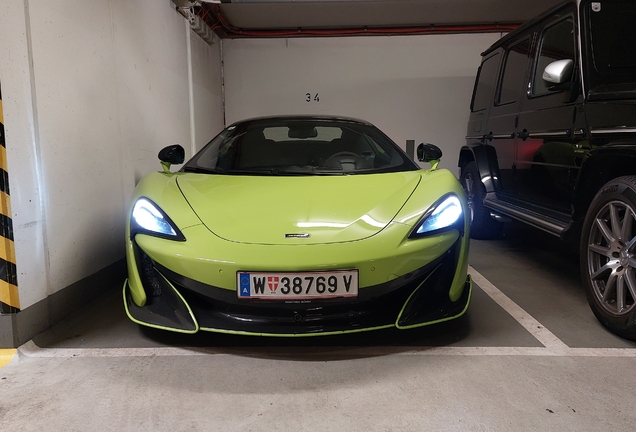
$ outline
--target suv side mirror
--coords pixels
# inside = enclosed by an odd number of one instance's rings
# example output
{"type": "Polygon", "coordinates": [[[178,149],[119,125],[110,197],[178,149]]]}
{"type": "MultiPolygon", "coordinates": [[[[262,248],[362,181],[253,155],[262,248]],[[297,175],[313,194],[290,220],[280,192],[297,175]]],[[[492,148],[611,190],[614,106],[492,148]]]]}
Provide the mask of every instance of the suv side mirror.
{"type": "Polygon", "coordinates": [[[576,81],[572,81],[572,74],[574,66],[574,61],[570,59],[565,59],[552,62],[545,67],[542,77],[547,86],[549,91],[554,92],[564,91],[563,103],[567,103],[574,102],[578,96],[580,91],[579,87],[576,81]]]}
{"type": "Polygon", "coordinates": [[[181,145],[175,144],[174,145],[168,146],[164,148],[159,152],[158,157],[165,172],[169,173],[171,164],[183,164],[185,157],[185,150],[181,145]]]}
{"type": "Polygon", "coordinates": [[[431,168],[432,170],[436,169],[442,156],[442,152],[440,148],[432,144],[426,143],[422,143],[417,147],[417,152],[418,160],[422,162],[427,162],[431,163],[431,168]]]}
{"type": "Polygon", "coordinates": [[[570,59],[566,59],[564,60],[560,60],[549,63],[544,70],[542,77],[545,82],[551,84],[562,84],[570,81],[572,76],[572,72],[574,67],[574,61],[570,59]]]}

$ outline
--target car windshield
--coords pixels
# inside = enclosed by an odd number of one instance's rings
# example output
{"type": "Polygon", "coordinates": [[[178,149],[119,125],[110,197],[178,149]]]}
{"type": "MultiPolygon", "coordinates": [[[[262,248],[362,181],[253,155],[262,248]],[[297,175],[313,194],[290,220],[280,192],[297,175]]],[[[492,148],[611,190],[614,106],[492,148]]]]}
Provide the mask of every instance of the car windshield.
{"type": "Polygon", "coordinates": [[[363,174],[415,170],[420,168],[385,135],[373,126],[357,122],[316,119],[282,119],[275,119],[250,121],[229,127],[210,142],[184,166],[183,171],[228,174],[267,175],[318,175],[363,174]]]}
{"type": "Polygon", "coordinates": [[[633,90],[633,83],[636,83],[636,25],[636,3],[632,0],[627,1],[615,0],[613,1],[596,1],[588,2],[583,6],[590,32],[592,86],[601,91],[606,90],[619,90],[623,87],[633,90]]]}

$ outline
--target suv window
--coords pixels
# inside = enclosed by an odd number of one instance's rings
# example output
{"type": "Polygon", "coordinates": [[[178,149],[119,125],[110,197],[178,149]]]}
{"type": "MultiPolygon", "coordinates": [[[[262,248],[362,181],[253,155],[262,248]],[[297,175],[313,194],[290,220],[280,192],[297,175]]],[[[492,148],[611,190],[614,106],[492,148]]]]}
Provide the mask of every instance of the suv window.
{"type": "Polygon", "coordinates": [[[528,65],[528,56],[530,45],[530,39],[526,38],[508,49],[504,66],[503,75],[500,86],[497,101],[497,105],[501,105],[516,102],[523,88],[523,84],[528,65]]]}
{"type": "Polygon", "coordinates": [[[569,18],[546,29],[541,37],[540,46],[540,54],[535,69],[532,84],[532,94],[536,96],[545,94],[549,92],[548,88],[542,78],[543,73],[546,66],[554,61],[568,59],[575,60],[575,45],[574,24],[572,19],[569,18]]]}
{"type": "Polygon", "coordinates": [[[483,110],[491,104],[493,87],[498,69],[499,63],[499,53],[497,53],[492,56],[484,60],[478,71],[478,75],[471,108],[472,112],[483,110]]]}
{"type": "Polygon", "coordinates": [[[636,2],[630,1],[612,3],[604,2],[593,2],[585,7],[585,11],[590,31],[593,71],[594,79],[593,86],[602,85],[609,86],[636,82],[636,25],[636,2]]]}

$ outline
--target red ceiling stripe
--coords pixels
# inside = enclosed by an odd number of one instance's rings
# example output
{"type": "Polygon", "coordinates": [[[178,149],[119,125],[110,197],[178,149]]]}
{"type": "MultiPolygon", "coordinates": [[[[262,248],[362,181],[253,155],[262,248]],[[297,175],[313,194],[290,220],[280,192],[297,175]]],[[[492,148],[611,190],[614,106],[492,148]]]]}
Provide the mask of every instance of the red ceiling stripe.
{"type": "Polygon", "coordinates": [[[391,35],[406,35],[480,33],[497,32],[508,32],[517,28],[518,24],[497,25],[499,24],[436,25],[401,27],[343,28],[325,29],[242,29],[232,26],[223,15],[218,5],[214,4],[205,4],[198,11],[198,15],[222,38],[267,38],[320,37],[391,35]]]}

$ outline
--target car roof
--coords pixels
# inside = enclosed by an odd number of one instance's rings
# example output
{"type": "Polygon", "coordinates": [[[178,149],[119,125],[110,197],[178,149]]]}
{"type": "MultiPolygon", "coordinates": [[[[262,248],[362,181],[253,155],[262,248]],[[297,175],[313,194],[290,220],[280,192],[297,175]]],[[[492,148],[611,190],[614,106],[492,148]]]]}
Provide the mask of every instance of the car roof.
{"type": "Polygon", "coordinates": [[[374,126],[369,122],[364,120],[351,117],[339,116],[327,116],[305,115],[280,115],[276,116],[268,116],[249,118],[232,123],[230,126],[248,126],[253,123],[265,123],[270,120],[274,121],[283,120],[315,121],[326,122],[330,122],[353,123],[374,126]]]}
{"type": "Polygon", "coordinates": [[[481,54],[482,57],[487,55],[493,51],[504,45],[519,34],[522,33],[529,28],[535,25],[540,21],[547,17],[572,4],[577,4],[577,0],[566,0],[554,6],[526,22],[497,41],[481,54]]]}

